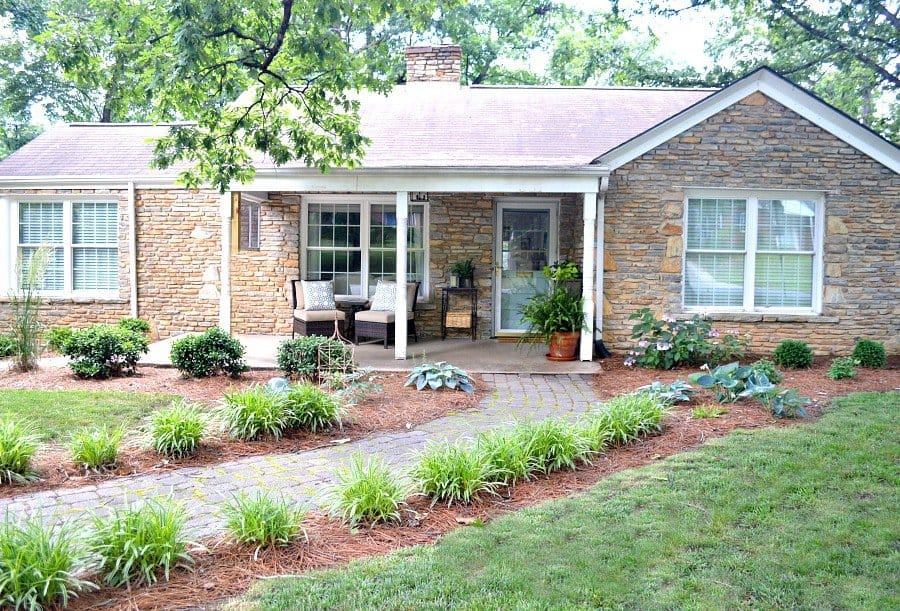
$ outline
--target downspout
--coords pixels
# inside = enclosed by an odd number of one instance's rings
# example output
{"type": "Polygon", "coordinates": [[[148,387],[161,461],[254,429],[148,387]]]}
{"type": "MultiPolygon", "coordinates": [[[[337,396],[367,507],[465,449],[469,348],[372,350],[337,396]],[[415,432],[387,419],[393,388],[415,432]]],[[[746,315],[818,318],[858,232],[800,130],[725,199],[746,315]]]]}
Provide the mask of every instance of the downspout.
{"type": "Polygon", "coordinates": [[[130,317],[137,318],[139,314],[138,299],[137,245],[136,208],[135,182],[129,181],[127,188],[127,208],[129,228],[129,276],[130,298],[130,317]]]}
{"type": "Polygon", "coordinates": [[[598,195],[596,220],[595,275],[595,315],[594,338],[602,342],[603,322],[604,284],[604,263],[605,255],[604,251],[605,233],[605,197],[609,187],[609,174],[601,177],[598,195]]]}

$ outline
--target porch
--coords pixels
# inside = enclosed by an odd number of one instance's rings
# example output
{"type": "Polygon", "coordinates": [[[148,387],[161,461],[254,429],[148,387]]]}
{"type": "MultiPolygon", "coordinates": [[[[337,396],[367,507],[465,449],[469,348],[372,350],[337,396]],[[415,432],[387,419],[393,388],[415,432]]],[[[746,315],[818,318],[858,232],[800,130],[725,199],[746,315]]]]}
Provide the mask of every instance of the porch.
{"type": "MultiPolygon", "coordinates": [[[[447,361],[468,371],[478,373],[581,374],[592,374],[600,371],[599,363],[588,361],[552,362],[545,358],[543,344],[517,348],[515,343],[493,340],[472,340],[460,338],[449,338],[443,341],[439,339],[425,339],[417,343],[410,343],[407,348],[407,361],[396,360],[394,350],[385,350],[380,343],[363,344],[356,346],[355,355],[357,364],[362,367],[371,367],[379,371],[408,371],[416,365],[424,362],[447,361]]],[[[236,335],[246,349],[246,359],[252,369],[276,369],[277,346],[291,336],[273,335],[236,335]]],[[[184,335],[178,335],[151,344],[149,353],[139,362],[143,365],[172,366],[169,359],[172,343],[184,335]]]]}

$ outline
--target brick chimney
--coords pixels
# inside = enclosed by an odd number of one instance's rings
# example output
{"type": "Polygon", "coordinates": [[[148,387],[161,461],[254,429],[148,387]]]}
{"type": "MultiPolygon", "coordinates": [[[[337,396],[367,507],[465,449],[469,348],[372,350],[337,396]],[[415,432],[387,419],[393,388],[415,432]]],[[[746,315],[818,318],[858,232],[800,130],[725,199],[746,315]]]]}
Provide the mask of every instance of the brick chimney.
{"type": "Polygon", "coordinates": [[[462,56],[461,47],[457,45],[439,45],[435,46],[415,46],[407,47],[405,52],[406,60],[406,84],[429,82],[453,83],[459,86],[461,73],[461,60],[462,56]]]}

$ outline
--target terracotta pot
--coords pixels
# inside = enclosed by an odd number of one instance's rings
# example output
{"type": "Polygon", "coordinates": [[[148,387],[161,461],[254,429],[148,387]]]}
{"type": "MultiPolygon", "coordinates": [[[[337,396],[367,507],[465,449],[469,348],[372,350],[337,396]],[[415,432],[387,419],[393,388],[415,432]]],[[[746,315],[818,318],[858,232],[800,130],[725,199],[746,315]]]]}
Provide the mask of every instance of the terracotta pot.
{"type": "Polygon", "coordinates": [[[553,334],[550,339],[548,359],[556,361],[568,361],[575,360],[575,356],[580,335],[579,331],[573,332],[558,332],[553,334]]]}

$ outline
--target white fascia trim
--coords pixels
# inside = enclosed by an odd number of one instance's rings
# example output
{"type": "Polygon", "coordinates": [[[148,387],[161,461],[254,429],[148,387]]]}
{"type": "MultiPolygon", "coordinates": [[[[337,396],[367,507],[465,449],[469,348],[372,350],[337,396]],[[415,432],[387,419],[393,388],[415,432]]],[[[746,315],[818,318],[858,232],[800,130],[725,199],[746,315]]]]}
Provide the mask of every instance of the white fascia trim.
{"type": "Polygon", "coordinates": [[[127,190],[130,183],[134,183],[136,188],[176,188],[185,189],[186,187],[177,183],[176,177],[142,177],[120,176],[105,177],[95,176],[36,176],[18,177],[0,176],[0,189],[29,189],[33,188],[48,189],[116,189],[127,190]]]}
{"type": "Polygon", "coordinates": [[[759,92],[776,101],[897,173],[900,173],[900,155],[896,147],[853,120],[768,69],[760,70],[708,97],[686,110],[598,158],[597,162],[611,169],[616,169],[673,138],[706,119],[729,107],[755,92],[759,92]]]}

